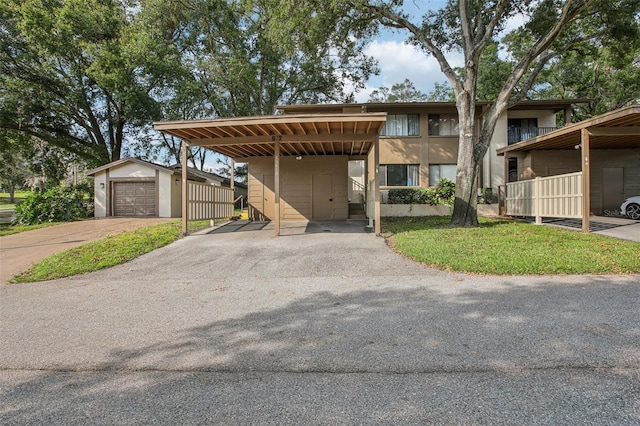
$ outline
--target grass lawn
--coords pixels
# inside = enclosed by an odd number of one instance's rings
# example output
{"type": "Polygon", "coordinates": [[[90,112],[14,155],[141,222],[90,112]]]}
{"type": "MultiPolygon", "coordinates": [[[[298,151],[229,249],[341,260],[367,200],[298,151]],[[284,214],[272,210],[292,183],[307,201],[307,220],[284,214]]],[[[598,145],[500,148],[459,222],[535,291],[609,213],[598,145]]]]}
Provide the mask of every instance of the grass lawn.
{"type": "MultiPolygon", "coordinates": [[[[28,269],[12,278],[10,282],[14,283],[42,281],[67,277],[99,270],[124,263],[151,251],[169,244],[181,238],[181,223],[176,221],[130,231],[72,248],[53,255],[33,265],[28,269]]],[[[210,220],[194,221],[188,223],[189,232],[194,232],[209,226],[210,220]]]]}
{"type": "Polygon", "coordinates": [[[416,218],[387,218],[382,222],[384,234],[390,246],[396,251],[410,258],[432,267],[445,270],[483,274],[510,275],[583,274],[621,274],[640,273],[640,243],[557,228],[504,220],[480,218],[480,228],[452,228],[448,226],[450,217],[420,217],[416,218]]]}
{"type": "Polygon", "coordinates": [[[12,225],[9,223],[0,223],[0,237],[3,236],[14,234],[31,230],[36,229],[42,228],[59,224],[60,223],[45,223],[33,225],[12,225]]]}
{"type": "Polygon", "coordinates": [[[10,203],[10,198],[9,193],[4,192],[0,192],[0,209],[4,210],[7,209],[11,210],[15,209],[16,204],[20,204],[32,191],[15,191],[15,203],[10,203]]]}

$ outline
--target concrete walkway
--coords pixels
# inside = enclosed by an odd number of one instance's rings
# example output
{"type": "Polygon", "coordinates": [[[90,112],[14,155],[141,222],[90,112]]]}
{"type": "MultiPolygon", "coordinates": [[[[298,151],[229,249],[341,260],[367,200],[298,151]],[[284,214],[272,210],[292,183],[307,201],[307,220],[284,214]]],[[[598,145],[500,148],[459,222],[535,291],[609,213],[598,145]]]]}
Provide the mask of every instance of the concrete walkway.
{"type": "Polygon", "coordinates": [[[42,424],[417,424],[640,424],[640,276],[479,276],[431,270],[391,252],[383,239],[363,232],[364,223],[286,223],[281,237],[275,237],[272,223],[235,224],[209,233],[194,234],[123,265],[74,278],[40,283],[0,286],[0,425],[42,424]]]}
{"type": "Polygon", "coordinates": [[[171,221],[177,219],[151,218],[107,218],[81,221],[66,223],[6,236],[0,237],[0,284],[5,283],[14,275],[25,270],[31,265],[51,255],[69,248],[127,231],[160,223],[171,221]]]}

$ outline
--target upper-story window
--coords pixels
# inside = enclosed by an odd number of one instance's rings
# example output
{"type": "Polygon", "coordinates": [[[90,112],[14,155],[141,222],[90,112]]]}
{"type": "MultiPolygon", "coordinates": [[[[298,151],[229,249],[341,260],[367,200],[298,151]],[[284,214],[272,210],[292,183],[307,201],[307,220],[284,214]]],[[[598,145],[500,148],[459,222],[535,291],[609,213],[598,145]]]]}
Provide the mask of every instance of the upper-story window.
{"type": "Polygon", "coordinates": [[[380,134],[382,136],[419,136],[420,134],[419,114],[388,114],[385,126],[383,128],[380,134]]]}
{"type": "Polygon", "coordinates": [[[453,114],[429,114],[428,125],[428,134],[431,136],[456,136],[459,134],[458,117],[455,113],[453,114]]]}

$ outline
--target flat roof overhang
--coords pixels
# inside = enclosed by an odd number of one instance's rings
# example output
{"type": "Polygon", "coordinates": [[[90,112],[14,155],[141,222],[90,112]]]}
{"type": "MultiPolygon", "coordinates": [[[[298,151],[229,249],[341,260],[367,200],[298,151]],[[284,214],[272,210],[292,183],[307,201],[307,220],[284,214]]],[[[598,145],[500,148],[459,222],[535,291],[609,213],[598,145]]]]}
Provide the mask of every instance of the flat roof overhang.
{"type": "Polygon", "coordinates": [[[588,131],[590,138],[590,146],[591,150],[602,149],[625,149],[640,148],[640,105],[634,105],[579,122],[570,124],[546,134],[521,142],[498,149],[496,154],[503,155],[508,153],[523,152],[538,150],[564,150],[573,149],[580,146],[582,139],[582,130],[588,131]]]}
{"type": "MultiPolygon", "coordinates": [[[[274,171],[275,217],[275,233],[280,236],[280,156],[325,156],[344,155],[359,156],[373,154],[376,174],[378,169],[379,159],[379,133],[386,122],[387,112],[370,113],[290,114],[268,116],[182,121],[155,122],[154,129],[182,139],[182,164],[187,164],[187,146],[200,146],[229,157],[233,160],[245,161],[253,157],[272,157],[274,162],[274,171]]],[[[182,233],[187,234],[188,211],[186,168],[183,168],[182,183],[182,233]]],[[[379,180],[374,178],[374,218],[376,235],[380,235],[380,201],[379,180]]]]}
{"type": "Polygon", "coordinates": [[[234,159],[275,156],[275,141],[279,142],[280,156],[337,155],[364,155],[368,153],[379,134],[386,121],[387,114],[383,112],[371,113],[333,114],[291,114],[267,116],[196,120],[154,122],[154,128],[159,131],[180,138],[192,146],[201,146],[234,159]]]}
{"type": "MultiPolygon", "coordinates": [[[[341,104],[308,104],[282,105],[276,106],[276,109],[282,111],[287,114],[306,113],[336,112],[351,111],[355,109],[359,109],[363,111],[390,110],[396,111],[400,109],[433,108],[456,108],[456,102],[449,102],[434,101],[430,102],[396,102],[382,103],[376,102],[341,104]]],[[[512,106],[508,109],[509,111],[524,110],[551,110],[555,112],[562,111],[574,104],[580,104],[587,103],[591,100],[583,98],[576,99],[531,100],[523,100],[512,106]]],[[[489,101],[476,101],[476,107],[480,110],[489,106],[493,103],[489,101]]]]}

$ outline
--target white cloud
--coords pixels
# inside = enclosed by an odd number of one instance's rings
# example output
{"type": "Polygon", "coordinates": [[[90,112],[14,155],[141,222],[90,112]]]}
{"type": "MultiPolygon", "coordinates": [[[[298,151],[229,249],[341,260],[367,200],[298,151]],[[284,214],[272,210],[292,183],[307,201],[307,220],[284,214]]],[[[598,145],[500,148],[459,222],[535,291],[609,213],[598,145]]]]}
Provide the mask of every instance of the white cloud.
{"type": "MultiPolygon", "coordinates": [[[[432,90],[436,82],[442,83],[447,80],[435,59],[414,46],[408,45],[401,41],[371,41],[364,52],[378,61],[381,75],[371,78],[367,83],[367,87],[356,95],[356,102],[366,102],[373,90],[383,85],[389,87],[406,79],[412,81],[417,89],[426,93],[432,90]]],[[[454,53],[447,56],[453,68],[463,64],[462,55],[454,53]]]]}

